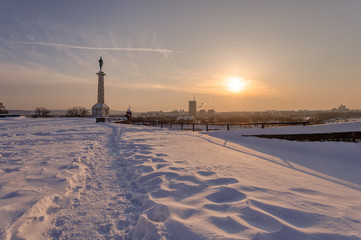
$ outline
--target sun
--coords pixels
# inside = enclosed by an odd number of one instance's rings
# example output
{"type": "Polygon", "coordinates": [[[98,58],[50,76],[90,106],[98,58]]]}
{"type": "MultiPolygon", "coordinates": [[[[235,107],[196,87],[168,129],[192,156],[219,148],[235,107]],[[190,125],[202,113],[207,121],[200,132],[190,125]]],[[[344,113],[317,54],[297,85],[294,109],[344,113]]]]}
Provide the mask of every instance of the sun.
{"type": "Polygon", "coordinates": [[[237,93],[244,89],[245,83],[246,82],[242,79],[236,76],[231,76],[233,77],[228,77],[225,82],[226,83],[226,87],[228,91],[235,93],[237,93]]]}

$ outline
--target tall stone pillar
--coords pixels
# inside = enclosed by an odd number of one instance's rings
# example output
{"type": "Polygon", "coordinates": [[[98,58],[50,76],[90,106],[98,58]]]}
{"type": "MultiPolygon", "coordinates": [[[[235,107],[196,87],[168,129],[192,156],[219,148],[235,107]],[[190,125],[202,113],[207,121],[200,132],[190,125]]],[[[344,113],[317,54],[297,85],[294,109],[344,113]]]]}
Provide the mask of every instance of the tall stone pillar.
{"type": "Polygon", "coordinates": [[[92,108],[92,116],[95,117],[96,117],[96,122],[105,122],[105,118],[109,116],[109,114],[110,108],[105,104],[104,89],[104,77],[106,74],[102,71],[98,71],[100,72],[96,73],[98,76],[98,90],[97,101],[98,101],[92,108]]]}
{"type": "Polygon", "coordinates": [[[98,101],[96,102],[104,104],[105,103],[104,100],[104,77],[106,74],[104,72],[100,71],[97,73],[96,73],[98,76],[98,99],[97,97],[98,101]]]}

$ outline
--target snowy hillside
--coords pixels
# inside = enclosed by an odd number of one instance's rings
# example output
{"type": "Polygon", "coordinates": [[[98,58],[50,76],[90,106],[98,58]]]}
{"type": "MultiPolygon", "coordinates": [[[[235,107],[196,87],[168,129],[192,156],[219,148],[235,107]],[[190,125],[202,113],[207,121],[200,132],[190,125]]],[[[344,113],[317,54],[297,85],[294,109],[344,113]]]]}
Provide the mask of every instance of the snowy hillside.
{"type": "Polygon", "coordinates": [[[231,131],[197,132],[179,131],[149,127],[112,124],[95,124],[94,119],[0,119],[0,239],[7,239],[195,239],[262,239],[266,240],[361,239],[361,143],[325,142],[293,142],[282,140],[242,137],[243,134],[318,132],[341,131],[360,131],[361,124],[357,123],[317,126],[259,129],[243,129],[231,131]]]}

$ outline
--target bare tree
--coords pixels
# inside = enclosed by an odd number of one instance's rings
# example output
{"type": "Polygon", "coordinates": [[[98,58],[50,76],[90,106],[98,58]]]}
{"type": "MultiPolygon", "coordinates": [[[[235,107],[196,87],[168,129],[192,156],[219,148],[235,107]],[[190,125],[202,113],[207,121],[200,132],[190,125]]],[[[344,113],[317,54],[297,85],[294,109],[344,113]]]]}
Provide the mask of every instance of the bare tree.
{"type": "Polygon", "coordinates": [[[43,118],[50,117],[50,115],[51,111],[48,109],[44,107],[39,107],[35,109],[35,113],[34,117],[39,118],[43,118]]]}
{"type": "Polygon", "coordinates": [[[7,108],[3,105],[4,104],[0,102],[0,114],[6,114],[9,112],[5,109],[7,108]]]}
{"type": "Polygon", "coordinates": [[[69,117],[86,117],[88,114],[88,110],[84,107],[76,107],[78,106],[70,108],[67,111],[67,112],[66,116],[69,117]]]}
{"type": "Polygon", "coordinates": [[[88,109],[87,109],[84,107],[79,107],[79,113],[81,117],[86,117],[88,114],[88,109]]]}

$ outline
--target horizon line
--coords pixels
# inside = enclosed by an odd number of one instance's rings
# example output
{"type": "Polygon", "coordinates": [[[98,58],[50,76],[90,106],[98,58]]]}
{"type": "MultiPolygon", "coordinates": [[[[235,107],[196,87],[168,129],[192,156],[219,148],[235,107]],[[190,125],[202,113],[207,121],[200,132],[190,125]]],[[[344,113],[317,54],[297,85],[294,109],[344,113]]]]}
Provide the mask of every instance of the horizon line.
{"type": "MultiPolygon", "coordinates": [[[[216,111],[214,112],[221,113],[228,113],[232,112],[236,113],[245,112],[285,112],[292,111],[290,112],[303,111],[335,111],[332,109],[316,109],[312,110],[310,109],[286,110],[281,110],[269,109],[267,110],[242,110],[220,111],[216,111]]],[[[173,111],[159,110],[149,110],[147,111],[137,111],[137,113],[148,112],[171,112],[173,111]]],[[[36,108],[32,109],[6,109],[9,111],[34,111],[35,109],[36,108]]],[[[66,109],[48,108],[47,109],[54,111],[66,111],[70,108],[66,109]]],[[[361,111],[361,109],[351,109],[349,110],[350,112],[355,111],[361,111]]],[[[127,110],[123,110],[111,109],[111,111],[125,111],[127,110]]],[[[206,109],[209,110],[216,110],[214,109],[206,109]]],[[[90,108],[86,110],[91,110],[91,108],[90,108]]],[[[187,110],[185,109],[179,109],[182,110],[187,110]]]]}

